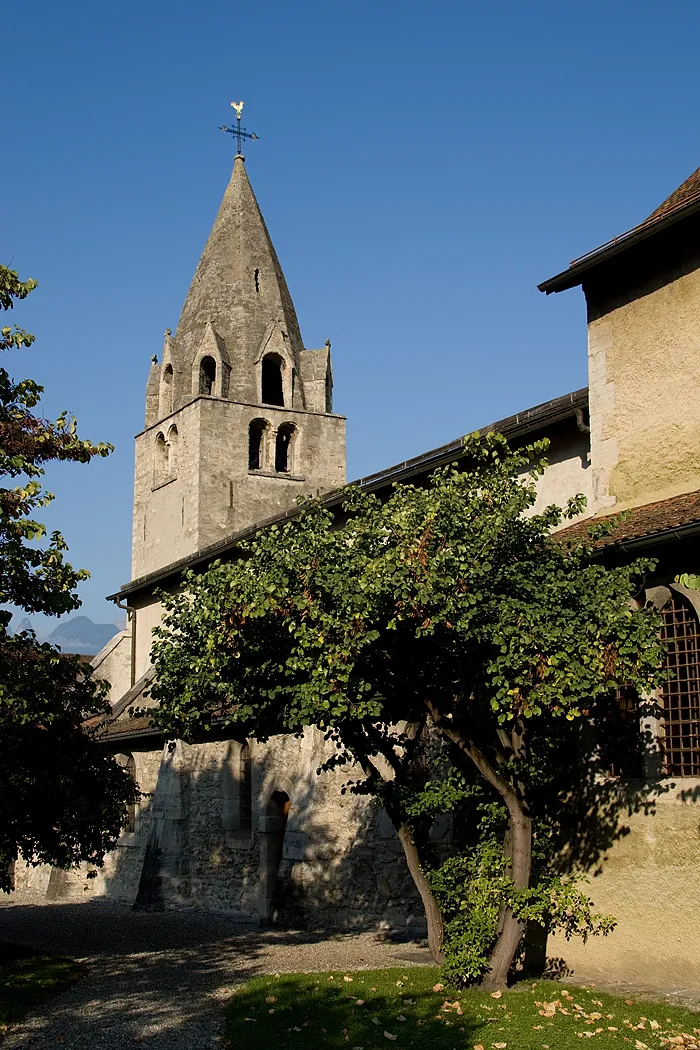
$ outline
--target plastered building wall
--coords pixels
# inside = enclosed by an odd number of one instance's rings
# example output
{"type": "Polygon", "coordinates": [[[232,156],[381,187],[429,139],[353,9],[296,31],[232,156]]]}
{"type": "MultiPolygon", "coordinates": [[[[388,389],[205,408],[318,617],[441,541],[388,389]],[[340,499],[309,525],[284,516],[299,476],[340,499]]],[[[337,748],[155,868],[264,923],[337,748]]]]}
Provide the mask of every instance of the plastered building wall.
{"type": "Polygon", "coordinates": [[[675,778],[659,784],[660,794],[650,785],[647,794],[652,805],[651,812],[637,811],[624,822],[630,829],[609,851],[599,873],[592,874],[587,889],[594,901],[596,911],[617,918],[617,928],[606,938],[592,938],[584,945],[578,938],[568,942],[561,936],[549,938],[548,956],[562,958],[575,975],[661,987],[699,988],[700,982],[700,779],[675,778]]]}
{"type": "Polygon", "coordinates": [[[113,706],[131,686],[131,675],[132,633],[131,626],[115,635],[91,661],[95,677],[109,683],[109,690],[107,696],[108,703],[113,706]]]}
{"type": "Polygon", "coordinates": [[[658,277],[638,282],[618,294],[614,285],[587,287],[590,419],[594,501],[600,509],[613,506],[623,509],[673,496],[700,488],[700,278],[700,258],[682,268],[689,269],[660,283],[658,277]]]}
{"type": "MultiPolygon", "coordinates": [[[[550,446],[546,454],[548,465],[544,474],[537,482],[537,499],[530,513],[540,513],[548,506],[554,504],[564,508],[571,497],[581,494],[585,496],[587,503],[581,517],[586,517],[593,513],[594,506],[590,460],[590,440],[588,432],[580,429],[572,418],[546,431],[544,435],[534,435],[531,440],[544,436],[548,437],[550,446]]],[[[571,523],[571,519],[566,519],[562,527],[571,523]]]]}

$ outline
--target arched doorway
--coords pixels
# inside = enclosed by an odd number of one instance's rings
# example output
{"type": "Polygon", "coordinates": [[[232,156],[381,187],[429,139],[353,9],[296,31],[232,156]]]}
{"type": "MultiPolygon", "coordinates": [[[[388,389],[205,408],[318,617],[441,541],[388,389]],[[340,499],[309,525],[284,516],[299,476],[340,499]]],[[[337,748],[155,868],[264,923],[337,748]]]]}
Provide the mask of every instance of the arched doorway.
{"type": "Polygon", "coordinates": [[[283,854],[284,839],[291,804],[289,796],[285,791],[274,791],[270,797],[260,828],[260,890],[259,913],[262,919],[274,919],[276,910],[275,892],[280,864],[283,854]]]}

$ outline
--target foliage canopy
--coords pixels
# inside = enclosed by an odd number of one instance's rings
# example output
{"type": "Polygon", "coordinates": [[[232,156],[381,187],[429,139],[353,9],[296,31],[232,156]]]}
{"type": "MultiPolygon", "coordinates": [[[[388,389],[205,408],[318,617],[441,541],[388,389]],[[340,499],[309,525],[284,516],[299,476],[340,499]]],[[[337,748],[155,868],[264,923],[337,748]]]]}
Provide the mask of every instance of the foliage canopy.
{"type": "MultiPolygon", "coordinates": [[[[551,530],[583,507],[583,497],[533,514],[546,445],[543,441],[514,452],[500,435],[467,438],[460,467],[440,468],[422,485],[395,485],[386,498],[350,486],[345,493],[340,515],[319,501],[308,502],[293,521],[265,529],[241,546],[239,559],[187,577],[182,593],[162,596],[167,614],[155,640],[157,720],[167,734],[194,741],[220,726],[235,725],[259,739],[316,725],[334,747],[325,769],[357,762],[367,779],[354,789],[371,791],[385,805],[396,826],[431,923],[431,891],[420,883],[425,866],[409,853],[415,845],[415,825],[404,803],[421,741],[434,733],[469,783],[476,777],[500,802],[506,821],[495,863],[511,890],[502,901],[486,959],[489,982],[503,984],[523,934],[532,874],[532,742],[557,734],[556,726],[582,720],[617,684],[632,684],[644,693],[657,682],[660,652],[654,615],[633,603],[648,563],[606,568],[595,559],[591,542],[558,542],[551,530]]],[[[443,934],[434,915],[433,950],[443,934]]]]}
{"type": "MultiPolygon", "coordinates": [[[[91,678],[89,666],[49,645],[39,645],[31,631],[10,635],[11,611],[0,610],[0,798],[0,889],[11,889],[10,865],[20,854],[31,863],[49,863],[63,868],[83,860],[98,863],[114,843],[137,791],[129,775],[93,742],[81,726],[86,717],[103,709],[104,686],[91,678]]],[[[79,439],[75,419],[66,412],[53,422],[34,414],[44,388],[29,378],[16,383],[5,368],[0,368],[0,477],[11,482],[0,487],[0,605],[12,605],[27,612],[60,615],[80,606],[75,586],[90,574],[73,568],[65,559],[66,544],[58,531],[47,537],[45,528],[33,515],[55,498],[40,483],[47,461],[87,462],[110,453],[112,447],[79,439]]],[[[0,308],[7,312],[37,286],[33,280],[21,281],[16,272],[0,265],[0,308]]],[[[30,347],[35,337],[15,325],[0,328],[0,350],[11,351],[30,347]]]]}

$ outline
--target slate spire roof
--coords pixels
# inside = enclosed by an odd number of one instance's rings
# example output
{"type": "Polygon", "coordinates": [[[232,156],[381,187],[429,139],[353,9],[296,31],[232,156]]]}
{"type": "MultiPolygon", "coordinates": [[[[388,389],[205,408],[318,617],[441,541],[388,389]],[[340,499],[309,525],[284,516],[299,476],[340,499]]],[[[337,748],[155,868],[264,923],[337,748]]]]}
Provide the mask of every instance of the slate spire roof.
{"type": "Polygon", "coordinates": [[[198,265],[183,307],[176,333],[177,355],[183,367],[190,368],[209,323],[217,336],[223,339],[231,361],[244,367],[255,360],[271,322],[278,322],[285,331],[291,352],[298,365],[298,356],[303,348],[297,317],[281,267],[246,172],[244,158],[238,154],[235,159],[232,175],[198,265]]]}

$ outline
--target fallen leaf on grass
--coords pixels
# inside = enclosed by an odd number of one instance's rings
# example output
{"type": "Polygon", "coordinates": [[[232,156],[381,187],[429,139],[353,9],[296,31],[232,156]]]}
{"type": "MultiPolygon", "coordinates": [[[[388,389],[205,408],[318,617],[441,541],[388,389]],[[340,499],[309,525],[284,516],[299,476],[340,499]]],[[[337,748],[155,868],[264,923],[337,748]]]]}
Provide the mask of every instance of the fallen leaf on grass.
{"type": "Polygon", "coordinates": [[[406,1017],[404,1015],[400,1014],[399,1016],[398,1014],[397,1020],[400,1022],[404,1022],[406,1021],[406,1017]]]}
{"type": "Polygon", "coordinates": [[[497,1042],[492,1044],[492,1047],[496,1048],[496,1050],[503,1050],[507,1047],[507,1043],[505,1042],[497,1042]]]}
{"type": "Polygon", "coordinates": [[[297,1026],[294,1026],[288,1029],[288,1031],[302,1032],[301,1031],[302,1029],[301,1028],[297,1026]]]}
{"type": "Polygon", "coordinates": [[[244,1021],[249,1022],[256,1022],[257,1020],[256,1018],[246,1017],[245,1016],[244,1021]]]}
{"type": "Polygon", "coordinates": [[[384,1031],[384,1037],[390,1040],[396,1040],[397,1036],[394,1034],[387,1032],[389,1031],[384,1031]]]}
{"type": "Polygon", "coordinates": [[[648,1045],[640,1040],[636,1040],[635,1045],[636,1050],[648,1050],[648,1045]]]}
{"type": "Polygon", "coordinates": [[[380,1023],[378,1017],[372,1017],[371,1019],[372,1021],[375,1025],[379,1025],[380,1023]]]}
{"type": "MultiPolygon", "coordinates": [[[[500,991],[496,991],[492,993],[491,992],[491,997],[497,999],[502,997],[502,992],[500,991]]],[[[494,1046],[496,1045],[495,1043],[494,1046]]]]}
{"type": "Polygon", "coordinates": [[[355,1005],[360,1006],[364,1005],[365,1001],[366,1000],[360,999],[356,999],[355,1001],[355,1005]]]}
{"type": "Polygon", "coordinates": [[[353,980],[354,979],[350,976],[346,975],[345,974],[343,980],[346,982],[352,982],[353,980]]]}
{"type": "Polygon", "coordinates": [[[440,983],[438,983],[433,986],[432,990],[437,993],[438,992],[442,991],[444,989],[444,985],[440,983]]]}
{"type": "Polygon", "coordinates": [[[270,995],[265,998],[265,1003],[270,1004],[276,1002],[276,997],[271,995],[270,995]]]}
{"type": "Polygon", "coordinates": [[[483,1044],[475,1044],[473,1048],[473,1050],[484,1050],[483,1044]]]}
{"type": "Polygon", "coordinates": [[[406,1005],[411,1005],[415,1004],[416,1000],[412,998],[404,998],[402,1002],[406,1005]]]}

